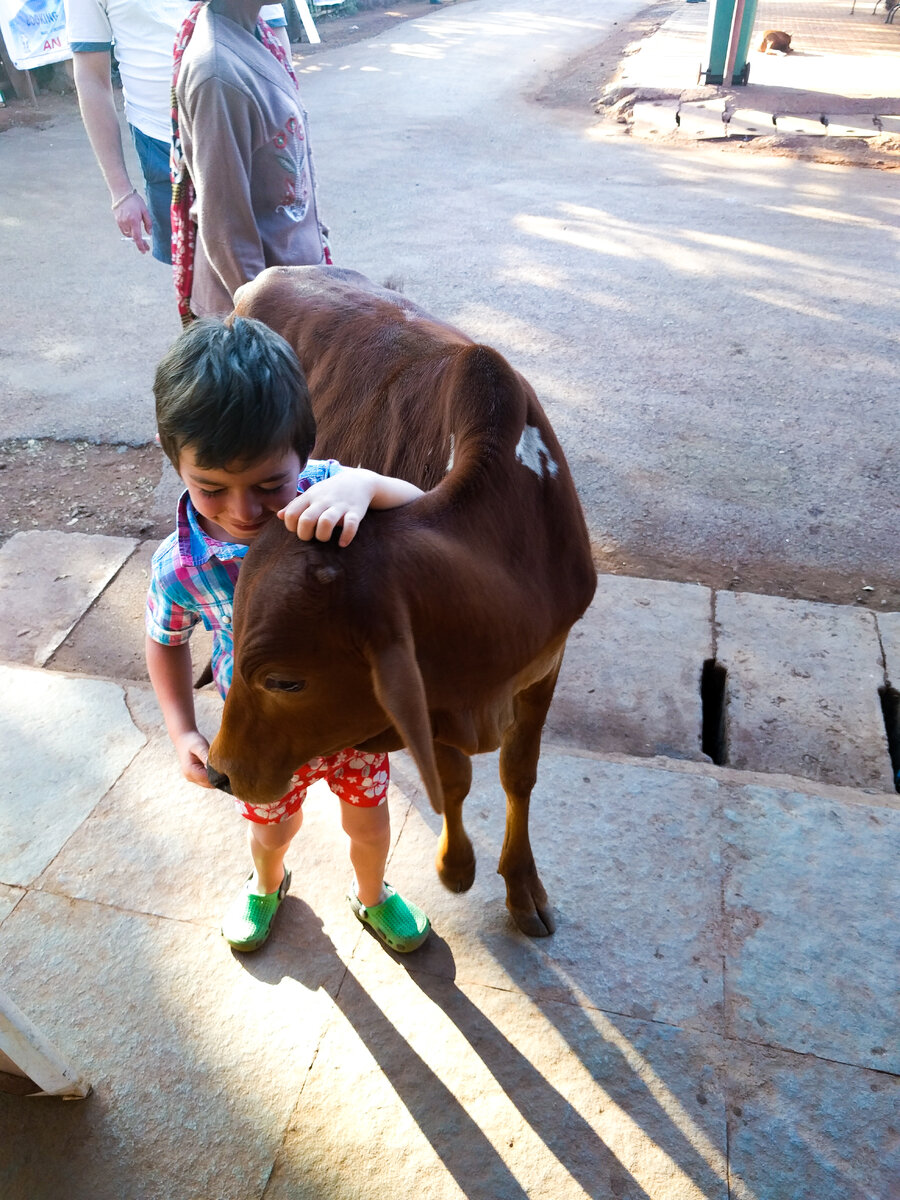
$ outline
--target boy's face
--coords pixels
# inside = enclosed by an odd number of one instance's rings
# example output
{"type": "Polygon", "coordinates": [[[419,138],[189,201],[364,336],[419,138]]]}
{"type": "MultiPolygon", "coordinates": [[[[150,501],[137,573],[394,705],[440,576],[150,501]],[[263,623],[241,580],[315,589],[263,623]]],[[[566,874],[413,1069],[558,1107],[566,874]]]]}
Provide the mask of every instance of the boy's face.
{"type": "Polygon", "coordinates": [[[216,469],[200,467],[196,462],[192,448],[188,445],[182,449],[179,461],[179,474],[187,487],[202,528],[216,540],[248,544],[252,542],[267,522],[297,494],[297,480],[301,465],[296,451],[280,451],[250,464],[216,469]]]}

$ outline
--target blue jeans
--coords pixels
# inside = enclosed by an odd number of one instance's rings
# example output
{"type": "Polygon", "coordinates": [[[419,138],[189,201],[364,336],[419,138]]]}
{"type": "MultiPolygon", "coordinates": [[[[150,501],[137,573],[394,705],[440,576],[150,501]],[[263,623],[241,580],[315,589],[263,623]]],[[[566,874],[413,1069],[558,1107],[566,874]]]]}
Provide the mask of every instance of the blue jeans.
{"type": "Polygon", "coordinates": [[[169,172],[169,143],[148,136],[134,126],[130,126],[132,137],[144,177],[147,203],[152,222],[152,253],[154,258],[166,264],[171,264],[171,197],[172,191],[169,172]]]}

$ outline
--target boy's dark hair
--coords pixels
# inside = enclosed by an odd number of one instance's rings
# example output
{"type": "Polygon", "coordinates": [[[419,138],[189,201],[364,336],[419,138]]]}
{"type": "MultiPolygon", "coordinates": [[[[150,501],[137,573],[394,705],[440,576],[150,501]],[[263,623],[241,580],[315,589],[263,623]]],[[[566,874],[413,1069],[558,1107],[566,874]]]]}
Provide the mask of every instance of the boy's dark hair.
{"type": "Polygon", "coordinates": [[[189,444],[198,465],[211,470],[252,463],[283,448],[296,450],[302,467],[309,458],[317,434],[304,373],[290,344],[262,322],[250,318],[230,317],[223,320],[208,317],[193,322],[181,335],[157,366],[154,390],[160,444],[177,471],[183,448],[189,444]]]}

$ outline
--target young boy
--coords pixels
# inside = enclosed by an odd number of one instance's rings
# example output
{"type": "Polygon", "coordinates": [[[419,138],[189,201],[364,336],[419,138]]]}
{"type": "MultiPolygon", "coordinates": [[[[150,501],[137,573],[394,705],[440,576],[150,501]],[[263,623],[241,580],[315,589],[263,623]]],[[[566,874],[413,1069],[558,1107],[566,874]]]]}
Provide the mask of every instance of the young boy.
{"type": "MultiPolygon", "coordinates": [[[[405,481],[309,458],[316,428],[300,363],[287,342],[259,321],[233,317],[195,321],[158,364],[154,387],[160,444],[188,489],[180,498],[175,529],[154,554],[146,615],[148,671],[185,778],[209,788],[205,767],[209,745],[195,724],[189,637],[198,621],[214,632],[213,674],[221,695],[227,695],[233,670],[232,601],[241,558],[265,524],[277,516],[302,539],[326,540],[341,525],[340,546],[350,544],[368,508],[396,508],[423,494],[405,481]]],[[[288,794],[274,806],[254,806],[236,799],[238,810],[247,819],[253,870],[225,915],[221,931],[232,948],[248,952],[263,944],[292,877],[284,865],[285,854],[302,823],[302,804],[309,784],[323,777],[340,798],[343,827],[348,836],[355,881],[348,898],[355,914],[389,947],[404,952],[416,949],[429,934],[429,918],[383,882],[390,839],[387,756],[349,749],[298,768],[288,794]]]]}

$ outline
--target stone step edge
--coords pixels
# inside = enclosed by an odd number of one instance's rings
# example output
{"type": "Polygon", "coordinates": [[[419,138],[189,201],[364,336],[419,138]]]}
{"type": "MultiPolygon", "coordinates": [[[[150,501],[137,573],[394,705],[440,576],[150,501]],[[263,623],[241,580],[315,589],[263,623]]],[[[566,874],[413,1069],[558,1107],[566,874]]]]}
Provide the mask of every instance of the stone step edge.
{"type": "MultiPolygon", "coordinates": [[[[552,741],[542,742],[541,758],[569,755],[591,761],[628,765],[715,780],[727,786],[755,786],[797,793],[839,803],[854,804],[900,810],[900,794],[825,782],[781,772],[764,772],[717,765],[711,762],[656,756],[636,756],[613,751],[595,751],[552,741]]],[[[538,768],[538,786],[540,782],[540,762],[538,768]]]]}
{"type": "MultiPolygon", "coordinates": [[[[541,758],[569,756],[602,763],[621,764],[701,778],[712,778],[725,785],[738,786],[757,786],[798,793],[840,803],[858,804],[900,810],[900,794],[824,782],[785,773],[746,770],[707,762],[663,756],[638,756],[612,751],[597,751],[552,740],[544,740],[541,747],[541,758]]],[[[77,672],[53,671],[57,675],[77,681],[109,683],[122,688],[131,718],[137,728],[147,737],[157,734],[164,735],[162,717],[156,722],[150,721],[134,701],[140,699],[155,703],[152,686],[146,681],[97,676],[77,672]]],[[[45,672],[53,669],[18,663],[0,663],[10,669],[26,672],[45,672]]],[[[475,756],[480,758],[500,752],[496,750],[475,756]]],[[[407,755],[412,762],[406,749],[395,752],[407,755]]],[[[540,783],[540,764],[538,770],[538,787],[540,783]]]]}
{"type": "MultiPolygon", "coordinates": [[[[773,136],[780,132],[788,132],[794,136],[804,136],[802,131],[779,129],[778,121],[804,120],[822,125],[822,131],[811,130],[805,135],[857,139],[869,136],[875,137],[885,131],[884,122],[889,124],[889,133],[894,122],[900,123],[900,115],[886,112],[853,114],[842,113],[794,114],[776,112],[769,117],[773,130],[773,135],[744,133],[740,136],[773,136]],[[857,132],[843,131],[852,122],[860,127],[857,132]],[[831,122],[843,132],[827,133],[831,122]],[[871,125],[871,136],[865,131],[871,125]]],[[[645,116],[635,120],[634,109],[639,106],[644,110],[654,107],[662,118],[666,115],[674,117],[674,128],[680,128],[682,108],[688,114],[700,117],[705,113],[712,124],[719,118],[724,127],[723,136],[728,136],[728,128],[733,117],[741,117],[746,111],[727,100],[682,100],[674,98],[636,99],[631,111],[632,124],[647,124],[645,116]],[[716,111],[721,103],[721,111],[716,111]]],[[[699,133],[694,136],[715,138],[717,133],[706,135],[699,133]]]]}

